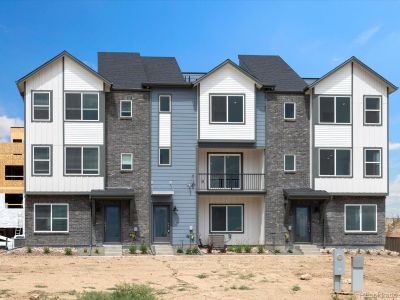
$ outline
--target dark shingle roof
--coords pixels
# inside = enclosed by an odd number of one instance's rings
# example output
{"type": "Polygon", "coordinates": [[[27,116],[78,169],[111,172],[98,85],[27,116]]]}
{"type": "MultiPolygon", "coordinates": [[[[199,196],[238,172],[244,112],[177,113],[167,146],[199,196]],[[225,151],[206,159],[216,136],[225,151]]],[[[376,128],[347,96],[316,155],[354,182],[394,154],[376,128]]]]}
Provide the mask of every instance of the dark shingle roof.
{"type": "Polygon", "coordinates": [[[266,86],[275,86],[275,91],[284,92],[302,92],[307,85],[305,81],[279,56],[261,55],[239,55],[239,65],[261,81],[266,86]]]}
{"type": "Polygon", "coordinates": [[[98,52],[98,67],[99,73],[108,78],[113,82],[113,89],[142,89],[143,83],[164,84],[185,84],[185,82],[175,58],[173,57],[143,57],[138,53],[114,52],[98,52]]]}

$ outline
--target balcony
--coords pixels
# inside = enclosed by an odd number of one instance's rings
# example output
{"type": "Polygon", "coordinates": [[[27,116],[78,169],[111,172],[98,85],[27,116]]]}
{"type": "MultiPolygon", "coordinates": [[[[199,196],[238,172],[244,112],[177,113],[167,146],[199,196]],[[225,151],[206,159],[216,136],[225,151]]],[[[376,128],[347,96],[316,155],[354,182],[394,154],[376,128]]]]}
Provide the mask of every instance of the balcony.
{"type": "Polygon", "coordinates": [[[242,173],[232,174],[223,173],[219,174],[213,173],[199,173],[197,179],[197,192],[223,192],[236,193],[250,192],[261,193],[265,192],[265,174],[260,173],[254,174],[246,174],[242,173]]]}

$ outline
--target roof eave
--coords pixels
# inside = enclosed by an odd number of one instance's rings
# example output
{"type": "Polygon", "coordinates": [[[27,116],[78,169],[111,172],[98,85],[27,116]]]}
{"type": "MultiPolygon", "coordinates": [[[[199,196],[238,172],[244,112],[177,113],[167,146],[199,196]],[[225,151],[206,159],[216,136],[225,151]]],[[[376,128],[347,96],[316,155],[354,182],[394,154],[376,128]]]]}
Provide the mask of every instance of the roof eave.
{"type": "Polygon", "coordinates": [[[194,85],[191,83],[164,83],[150,82],[141,83],[144,88],[149,87],[171,87],[188,88],[192,88],[194,85]]]}

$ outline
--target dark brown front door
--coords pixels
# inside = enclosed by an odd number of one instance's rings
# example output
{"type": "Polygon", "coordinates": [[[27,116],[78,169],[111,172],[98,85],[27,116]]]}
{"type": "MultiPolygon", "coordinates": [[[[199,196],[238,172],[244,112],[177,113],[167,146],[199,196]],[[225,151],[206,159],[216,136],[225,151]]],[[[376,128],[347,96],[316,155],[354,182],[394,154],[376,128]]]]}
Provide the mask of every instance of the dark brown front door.
{"type": "Polygon", "coordinates": [[[310,211],[310,207],[308,206],[296,206],[295,209],[295,242],[302,243],[306,243],[311,242],[311,228],[310,211]]]}

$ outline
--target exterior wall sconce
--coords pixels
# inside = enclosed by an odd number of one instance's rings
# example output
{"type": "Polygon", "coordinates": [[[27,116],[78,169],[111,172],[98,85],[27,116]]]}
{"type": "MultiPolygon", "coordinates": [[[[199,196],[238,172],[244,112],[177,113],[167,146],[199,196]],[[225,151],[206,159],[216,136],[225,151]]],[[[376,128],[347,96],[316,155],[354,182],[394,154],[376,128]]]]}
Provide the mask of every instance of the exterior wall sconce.
{"type": "Polygon", "coordinates": [[[175,205],[173,208],[173,212],[176,212],[174,213],[178,212],[178,209],[175,205]]]}

